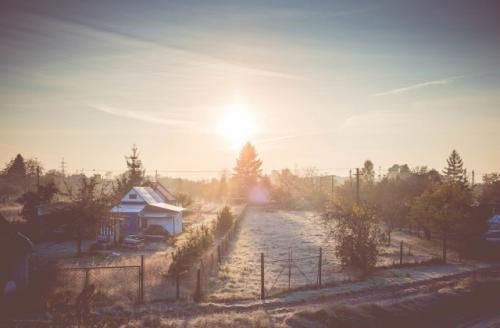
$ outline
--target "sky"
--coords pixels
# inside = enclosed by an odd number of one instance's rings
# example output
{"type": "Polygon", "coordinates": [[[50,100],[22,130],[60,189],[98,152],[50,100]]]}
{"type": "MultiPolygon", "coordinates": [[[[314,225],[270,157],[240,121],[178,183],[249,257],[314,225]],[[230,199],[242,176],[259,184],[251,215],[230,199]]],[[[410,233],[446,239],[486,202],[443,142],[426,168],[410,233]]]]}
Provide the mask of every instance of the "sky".
{"type": "Polygon", "coordinates": [[[233,167],[239,150],[232,137],[250,139],[263,161],[264,173],[274,169],[316,167],[324,174],[347,175],[349,168],[360,167],[367,158],[383,170],[395,163],[443,168],[453,148],[462,155],[467,168],[481,174],[500,170],[500,3],[496,1],[258,1],[50,1],[4,1],[0,6],[0,166],[18,154],[39,159],[47,169],[58,168],[63,157],[67,172],[119,172],[125,169],[124,157],[136,143],[147,172],[201,178],[233,167]],[[233,119],[232,112],[244,112],[233,119]]]}

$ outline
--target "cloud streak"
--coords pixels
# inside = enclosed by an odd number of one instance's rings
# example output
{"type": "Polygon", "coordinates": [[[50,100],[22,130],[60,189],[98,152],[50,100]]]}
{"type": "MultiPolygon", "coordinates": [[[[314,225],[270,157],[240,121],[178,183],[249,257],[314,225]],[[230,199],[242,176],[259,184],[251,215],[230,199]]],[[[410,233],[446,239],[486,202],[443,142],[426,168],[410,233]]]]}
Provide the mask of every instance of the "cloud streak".
{"type": "Polygon", "coordinates": [[[416,84],[409,86],[394,89],[374,94],[373,96],[377,96],[376,97],[392,95],[403,93],[420,89],[432,86],[441,85],[446,85],[451,83],[463,77],[461,76],[454,76],[456,77],[451,77],[443,79],[429,81],[416,84]]]}
{"type": "Polygon", "coordinates": [[[113,107],[106,105],[88,105],[98,111],[115,116],[130,119],[153,123],[163,125],[183,127],[188,127],[193,126],[194,122],[186,120],[172,119],[163,117],[149,113],[145,112],[136,111],[113,107]]]}

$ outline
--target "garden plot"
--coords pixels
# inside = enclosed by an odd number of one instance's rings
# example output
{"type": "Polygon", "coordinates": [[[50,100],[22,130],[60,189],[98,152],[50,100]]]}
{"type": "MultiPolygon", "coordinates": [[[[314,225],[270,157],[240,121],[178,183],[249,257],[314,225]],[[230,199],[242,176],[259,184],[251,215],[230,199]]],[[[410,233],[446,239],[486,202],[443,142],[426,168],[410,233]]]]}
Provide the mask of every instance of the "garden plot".
{"type": "MultiPolygon", "coordinates": [[[[318,280],[319,249],[322,248],[322,284],[349,280],[355,278],[354,273],[342,271],[338,260],[335,256],[335,243],[331,229],[317,213],[302,211],[275,211],[253,208],[248,210],[245,218],[242,223],[230,255],[225,258],[217,276],[210,280],[208,296],[209,300],[255,299],[260,297],[260,254],[264,252],[265,272],[265,286],[267,295],[288,289],[308,285],[316,284],[318,280]]],[[[393,233],[392,244],[383,249],[377,265],[384,266],[399,263],[400,240],[404,240],[403,262],[411,263],[427,260],[439,255],[439,250],[436,245],[425,242],[418,238],[399,232],[393,233]]]]}

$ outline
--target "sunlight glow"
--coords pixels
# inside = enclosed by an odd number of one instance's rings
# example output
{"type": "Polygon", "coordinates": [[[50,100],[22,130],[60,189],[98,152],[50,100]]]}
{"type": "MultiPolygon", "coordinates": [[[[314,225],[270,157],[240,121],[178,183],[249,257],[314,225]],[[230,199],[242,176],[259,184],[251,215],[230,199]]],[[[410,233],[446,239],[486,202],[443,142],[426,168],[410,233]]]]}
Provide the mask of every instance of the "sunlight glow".
{"type": "Polygon", "coordinates": [[[226,111],[223,115],[217,127],[217,133],[230,141],[232,148],[240,148],[245,142],[250,141],[251,138],[255,136],[257,128],[252,112],[249,106],[239,103],[234,103],[226,107],[226,111]]]}

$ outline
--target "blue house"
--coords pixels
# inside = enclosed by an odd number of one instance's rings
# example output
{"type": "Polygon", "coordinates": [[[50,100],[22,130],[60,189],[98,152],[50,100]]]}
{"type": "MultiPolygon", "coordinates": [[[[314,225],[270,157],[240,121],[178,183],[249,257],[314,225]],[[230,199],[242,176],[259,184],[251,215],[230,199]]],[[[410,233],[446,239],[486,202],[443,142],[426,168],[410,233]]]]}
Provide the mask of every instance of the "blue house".
{"type": "Polygon", "coordinates": [[[171,204],[173,197],[166,197],[171,194],[163,187],[163,190],[154,189],[151,187],[133,187],[121,200],[117,205],[112,208],[111,213],[114,218],[120,218],[120,235],[122,236],[138,234],[152,225],[160,226],[171,235],[176,235],[182,232],[182,213],[185,209],[171,204]]]}

